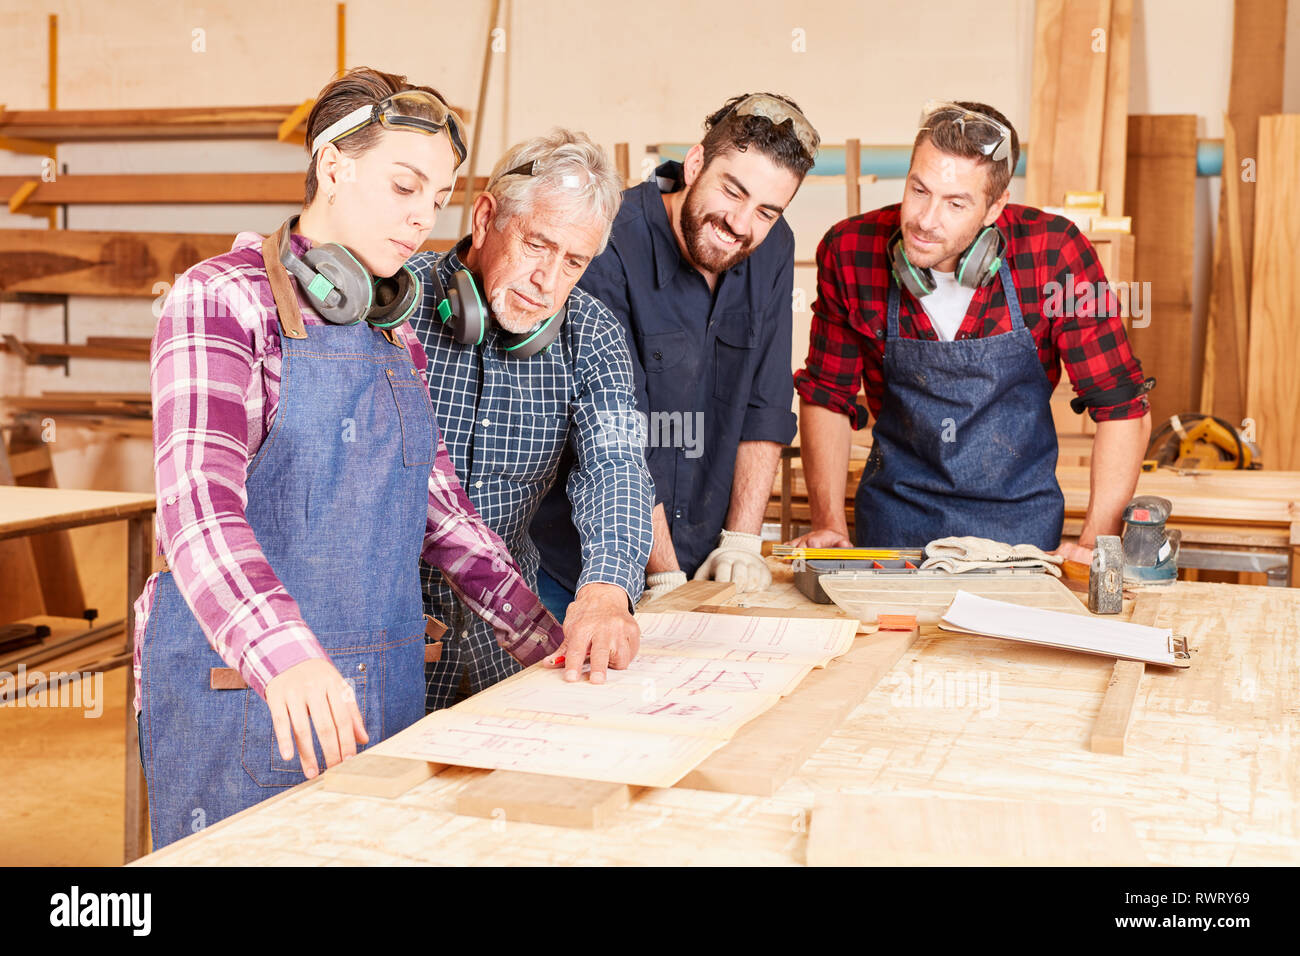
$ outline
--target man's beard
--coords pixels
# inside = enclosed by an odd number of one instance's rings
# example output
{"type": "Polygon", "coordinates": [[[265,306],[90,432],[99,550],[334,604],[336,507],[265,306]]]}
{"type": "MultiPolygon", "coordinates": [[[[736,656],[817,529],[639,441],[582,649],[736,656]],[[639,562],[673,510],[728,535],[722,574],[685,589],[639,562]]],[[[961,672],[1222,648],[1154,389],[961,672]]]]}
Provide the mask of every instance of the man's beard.
{"type": "Polygon", "coordinates": [[[723,252],[710,245],[704,233],[714,223],[729,235],[734,235],[726,226],[725,217],[717,213],[701,215],[689,192],[683,204],[681,215],[681,228],[688,252],[695,265],[710,273],[719,274],[736,266],[752,252],[752,236],[745,238],[730,252],[723,252]]]}

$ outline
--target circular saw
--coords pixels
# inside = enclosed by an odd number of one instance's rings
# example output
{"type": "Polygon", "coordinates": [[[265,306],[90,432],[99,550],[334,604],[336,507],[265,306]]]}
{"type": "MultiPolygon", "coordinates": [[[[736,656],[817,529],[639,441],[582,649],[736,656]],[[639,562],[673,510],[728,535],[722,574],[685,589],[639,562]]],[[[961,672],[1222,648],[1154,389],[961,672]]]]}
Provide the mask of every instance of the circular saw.
{"type": "Polygon", "coordinates": [[[1145,457],[1159,466],[1187,470],[1224,469],[1257,469],[1261,467],[1259,446],[1245,438],[1242,431],[1223,419],[1211,415],[1192,413],[1173,417],[1153,431],[1145,457]]]}

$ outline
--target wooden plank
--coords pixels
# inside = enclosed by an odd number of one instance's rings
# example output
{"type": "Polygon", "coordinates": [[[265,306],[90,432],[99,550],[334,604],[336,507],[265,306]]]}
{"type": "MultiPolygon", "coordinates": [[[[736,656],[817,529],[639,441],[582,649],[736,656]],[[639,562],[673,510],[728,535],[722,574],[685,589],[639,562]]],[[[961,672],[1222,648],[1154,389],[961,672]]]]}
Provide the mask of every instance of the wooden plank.
{"type": "Polygon", "coordinates": [[[370,796],[393,799],[435,775],[445,766],[424,761],[373,754],[363,752],[330,768],[322,776],[324,789],[330,792],[370,796]]]}
{"type": "Polygon", "coordinates": [[[1226,235],[1231,224],[1239,231],[1244,278],[1240,286],[1234,280],[1232,259],[1226,255],[1216,266],[1212,281],[1216,303],[1213,348],[1215,363],[1213,396],[1204,404],[1217,415],[1237,423],[1246,413],[1246,383],[1240,380],[1240,356],[1248,354],[1242,327],[1244,316],[1238,314],[1248,308],[1253,256],[1256,183],[1241,180],[1241,158],[1258,159],[1258,117],[1282,111],[1285,64],[1286,0],[1235,0],[1234,9],[1231,76],[1227,116],[1235,135],[1236,148],[1231,167],[1225,150],[1217,233],[1226,235]],[[1237,215],[1229,215],[1228,190],[1231,185],[1240,194],[1237,215]]]}
{"type": "Polygon", "coordinates": [[[1108,43],[1099,52],[1095,30],[1109,31],[1111,0],[1067,0],[1062,22],[1060,56],[1057,66],[1061,79],[1055,118],[1054,146],[1049,200],[1052,205],[1062,205],[1066,191],[1097,190],[1100,180],[1101,144],[1106,98],[1106,84],[1109,58],[1108,43]]]}
{"type": "Polygon", "coordinates": [[[1146,326],[1129,330],[1130,342],[1147,375],[1155,375],[1159,384],[1150,394],[1153,422],[1160,423],[1174,415],[1195,409],[1199,379],[1193,380],[1193,282],[1196,169],[1196,117],[1192,115],[1129,116],[1125,209],[1132,218],[1135,237],[1135,279],[1151,283],[1146,326]]]}
{"type": "Polygon", "coordinates": [[[507,823],[518,822],[591,829],[605,826],[621,811],[628,807],[634,793],[640,789],[621,784],[565,778],[503,770],[499,770],[477,777],[456,796],[455,812],[461,815],[483,817],[507,823]]]}
{"type": "Polygon", "coordinates": [[[858,215],[861,211],[861,191],[859,181],[861,166],[861,160],[860,139],[848,139],[845,146],[846,217],[852,217],[858,215]]]}
{"type": "Polygon", "coordinates": [[[906,631],[882,631],[857,641],[850,651],[807,676],[792,694],[743,727],[729,742],[709,756],[675,786],[682,788],[771,796],[798,770],[906,653],[918,635],[918,630],[906,631]]]}
{"type": "Polygon", "coordinates": [[[1267,468],[1300,469],[1300,424],[1296,412],[1300,405],[1300,282],[1294,256],[1300,248],[1300,223],[1295,215],[1300,206],[1300,114],[1261,117],[1259,128],[1259,155],[1251,308],[1247,413],[1254,421],[1263,462],[1267,468]]]}
{"type": "Polygon", "coordinates": [[[1089,804],[1067,805],[1043,801],[990,800],[928,795],[923,799],[889,794],[838,793],[819,796],[809,826],[806,861],[809,866],[1077,866],[1144,865],[1148,863],[1126,814],[1120,809],[1089,804]]]}
{"type": "Polygon", "coordinates": [[[637,608],[659,613],[674,611],[690,611],[702,604],[720,604],[729,600],[737,593],[734,583],[702,580],[693,580],[654,600],[642,600],[637,608]]]}
{"type": "MultiPolygon", "coordinates": [[[[131,204],[202,204],[225,203],[258,204],[302,204],[305,193],[305,173],[255,172],[227,173],[79,174],[62,174],[53,182],[37,181],[36,188],[24,199],[24,205],[131,204]]],[[[7,202],[19,189],[34,181],[31,177],[0,176],[0,198],[7,202]]],[[[466,180],[459,179],[449,203],[463,203],[466,195],[466,180]]],[[[481,190],[486,182],[486,177],[477,177],[473,189],[481,190]]]]}
{"type": "MultiPolygon", "coordinates": [[[[156,298],[179,275],[198,262],[231,251],[234,235],[191,233],[171,233],[28,229],[0,229],[0,291],[156,298]]],[[[428,240],[419,251],[446,251],[454,240],[428,240]]]]}
{"type": "MultiPolygon", "coordinates": [[[[280,139],[280,126],[289,115],[300,109],[300,104],[264,106],[224,106],[136,109],[31,110],[0,111],[0,136],[64,143],[83,142],[158,140],[246,139],[280,139]]],[[[469,124],[473,115],[461,106],[454,110],[469,124]]]]}
{"type": "MultiPolygon", "coordinates": [[[[1132,51],[1131,47],[1133,0],[1112,0],[1107,45],[1107,72],[1101,145],[1101,159],[1099,187],[1105,194],[1105,211],[1108,216],[1124,215],[1127,126],[1132,51]]],[[[1127,276],[1112,275],[1108,269],[1107,277],[1113,281],[1127,281],[1127,276]]]]}
{"type": "Polygon", "coordinates": [[[1035,37],[1030,125],[1028,131],[1033,147],[1027,151],[1026,170],[1026,203],[1037,206],[1054,204],[1050,198],[1052,183],[1052,160],[1054,155],[1057,108],[1060,91],[1060,74],[1058,65],[1066,0],[1038,0],[1035,9],[1035,37]]]}
{"type": "MultiPolygon", "coordinates": [[[[1145,663],[1117,659],[1090,737],[1089,748],[1092,752],[1123,756],[1134,703],[1145,668],[1145,663]]],[[[1145,593],[1138,596],[1129,618],[1131,623],[1155,627],[1161,599],[1159,594],[1145,593]]]]}

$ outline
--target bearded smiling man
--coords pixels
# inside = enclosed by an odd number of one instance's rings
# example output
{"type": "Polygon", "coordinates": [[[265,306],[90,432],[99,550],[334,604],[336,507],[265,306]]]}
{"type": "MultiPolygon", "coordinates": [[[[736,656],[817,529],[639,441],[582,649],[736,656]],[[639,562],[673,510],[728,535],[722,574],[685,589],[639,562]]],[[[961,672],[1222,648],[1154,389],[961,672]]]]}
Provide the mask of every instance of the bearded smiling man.
{"type": "MultiPolygon", "coordinates": [[[[765,587],[772,580],[760,552],[759,532],[783,445],[795,437],[791,359],[794,238],[782,215],[814,162],[820,137],[792,100],[766,93],[736,96],[705,120],[705,137],[688,152],[683,163],[664,163],[653,180],[627,190],[608,248],[588,269],[580,285],[610,308],[627,330],[637,382],[637,408],[651,426],[682,423],[679,436],[653,434],[646,460],[654,480],[654,543],[647,569],[646,587],[657,596],[685,582],[687,576],[734,581],[742,591],[765,587]]],[[[579,549],[569,504],[557,483],[540,507],[531,531],[542,558],[537,591],[554,614],[561,615],[579,576],[579,549]]]]}

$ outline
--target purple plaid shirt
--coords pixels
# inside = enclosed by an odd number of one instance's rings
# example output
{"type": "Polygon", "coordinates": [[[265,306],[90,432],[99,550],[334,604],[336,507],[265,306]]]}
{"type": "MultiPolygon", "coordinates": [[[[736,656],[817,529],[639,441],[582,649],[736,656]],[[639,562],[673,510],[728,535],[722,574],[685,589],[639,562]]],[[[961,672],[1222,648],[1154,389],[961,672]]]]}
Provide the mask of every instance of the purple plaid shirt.
{"type": "MultiPolygon", "coordinates": [[[[245,516],[247,467],[272,427],[278,406],[281,364],[278,315],[261,255],[262,235],[240,232],[230,252],[199,263],[180,276],[164,303],[152,346],[151,386],[154,414],[154,457],[158,505],[156,524],[158,548],[213,649],[263,698],[268,681],[303,660],[327,657],[303,619],[299,606],[274,574],[245,516]]],[[[427,519],[422,558],[439,569],[463,603],[492,625],[498,644],[527,665],[556,650],[563,639],[561,628],[529,588],[503,542],[482,521],[460,485],[440,434],[436,459],[430,473],[427,519]]],[[[137,713],[140,708],[141,652],[157,578],[153,574],[135,604],[134,663],[137,713]]],[[[398,330],[427,389],[425,351],[408,324],[398,330]]],[[[323,321],[301,294],[299,300],[306,325],[323,325],[323,321]]],[[[311,244],[306,238],[296,234],[290,238],[300,256],[311,244]]]]}

